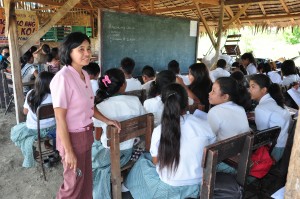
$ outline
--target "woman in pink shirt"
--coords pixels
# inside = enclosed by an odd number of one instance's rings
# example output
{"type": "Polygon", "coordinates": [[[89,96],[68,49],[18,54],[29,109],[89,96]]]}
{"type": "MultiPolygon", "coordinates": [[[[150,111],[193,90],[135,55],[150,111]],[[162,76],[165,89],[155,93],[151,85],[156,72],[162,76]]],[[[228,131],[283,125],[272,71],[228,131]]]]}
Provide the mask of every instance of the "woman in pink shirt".
{"type": "Polygon", "coordinates": [[[92,116],[110,125],[114,125],[120,128],[120,124],[116,121],[109,120],[98,111],[94,106],[94,95],[91,87],[89,75],[81,67],[88,65],[91,57],[91,51],[90,40],[85,34],[78,32],[73,32],[66,37],[60,48],[60,56],[61,62],[65,65],[55,76],[51,82],[50,86],[57,127],[57,149],[60,153],[64,169],[64,181],[57,195],[57,199],[68,198],[77,199],[92,199],[92,177],[91,154],[91,148],[93,141],[93,133],[92,116]]]}

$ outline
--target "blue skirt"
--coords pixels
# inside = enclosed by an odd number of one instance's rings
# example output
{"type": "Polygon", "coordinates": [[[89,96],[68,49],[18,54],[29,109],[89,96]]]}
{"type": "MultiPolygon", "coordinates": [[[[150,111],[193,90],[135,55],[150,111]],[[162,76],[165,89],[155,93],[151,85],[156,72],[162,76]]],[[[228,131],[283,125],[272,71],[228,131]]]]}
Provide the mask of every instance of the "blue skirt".
{"type": "Polygon", "coordinates": [[[141,156],[135,164],[128,175],[126,180],[124,184],[129,189],[132,196],[136,199],[149,199],[147,198],[155,199],[155,198],[159,199],[163,198],[168,199],[177,199],[192,198],[196,198],[199,196],[200,188],[200,184],[188,186],[172,186],[165,183],[161,181],[157,172],[155,166],[152,162],[152,156],[148,153],[146,153],[141,155],[141,156]]]}
{"type": "MultiPolygon", "coordinates": [[[[35,162],[33,152],[33,146],[35,139],[36,141],[38,136],[37,133],[37,129],[30,129],[27,127],[25,122],[15,125],[11,130],[11,139],[15,144],[16,146],[20,147],[21,150],[24,157],[23,163],[22,166],[28,168],[35,166],[35,162]]],[[[41,138],[45,138],[49,132],[51,132],[55,131],[56,126],[52,126],[47,128],[41,129],[40,134],[41,132],[41,138]]]]}
{"type": "MultiPolygon", "coordinates": [[[[92,159],[93,181],[93,199],[111,199],[111,187],[110,183],[111,177],[111,166],[110,153],[110,149],[103,147],[100,141],[95,140],[92,146],[92,159]]],[[[120,163],[121,167],[125,165],[130,159],[132,154],[132,149],[126,149],[128,150],[124,150],[120,151],[120,163]]]]}

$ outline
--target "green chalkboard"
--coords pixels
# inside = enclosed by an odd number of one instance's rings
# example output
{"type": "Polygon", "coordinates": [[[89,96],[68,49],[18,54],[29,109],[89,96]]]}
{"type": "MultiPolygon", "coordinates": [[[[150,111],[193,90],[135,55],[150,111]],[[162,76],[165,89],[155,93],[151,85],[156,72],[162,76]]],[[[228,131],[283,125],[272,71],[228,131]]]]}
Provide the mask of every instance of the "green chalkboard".
{"type": "Polygon", "coordinates": [[[188,72],[188,67],[196,61],[196,37],[190,37],[190,21],[183,19],[154,16],[150,16],[137,14],[132,14],[103,11],[102,16],[102,72],[105,72],[107,69],[120,66],[121,59],[125,57],[130,57],[135,60],[136,64],[134,75],[140,75],[144,65],[151,65],[158,71],[167,69],[168,62],[174,59],[179,62],[182,74],[188,72]]]}

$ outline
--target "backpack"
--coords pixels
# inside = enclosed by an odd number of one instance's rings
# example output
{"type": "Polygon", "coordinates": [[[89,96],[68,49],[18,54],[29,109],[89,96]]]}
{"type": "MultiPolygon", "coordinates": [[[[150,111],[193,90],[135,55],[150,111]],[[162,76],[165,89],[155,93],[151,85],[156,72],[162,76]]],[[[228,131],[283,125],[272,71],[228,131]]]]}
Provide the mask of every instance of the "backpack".
{"type": "Polygon", "coordinates": [[[252,154],[251,159],[253,164],[251,168],[250,167],[250,172],[249,174],[254,177],[259,178],[259,179],[264,177],[269,171],[274,162],[274,161],[270,155],[269,150],[271,149],[267,146],[263,146],[259,148],[252,154]]]}

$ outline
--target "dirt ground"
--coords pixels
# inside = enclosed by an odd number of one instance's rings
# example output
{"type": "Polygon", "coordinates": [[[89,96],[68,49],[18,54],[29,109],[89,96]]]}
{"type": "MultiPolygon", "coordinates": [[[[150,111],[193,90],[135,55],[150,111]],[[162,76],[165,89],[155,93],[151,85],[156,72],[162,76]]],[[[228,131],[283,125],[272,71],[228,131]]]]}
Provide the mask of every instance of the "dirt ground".
{"type": "Polygon", "coordinates": [[[16,124],[16,120],[14,110],[10,111],[7,115],[4,116],[4,109],[0,109],[0,198],[3,199],[51,199],[55,198],[57,191],[63,180],[62,176],[63,170],[61,163],[59,163],[54,166],[50,168],[46,168],[46,173],[47,181],[44,181],[41,168],[38,166],[34,168],[23,168],[22,165],[23,157],[21,151],[18,147],[14,145],[10,138],[10,129],[16,124]]]}

